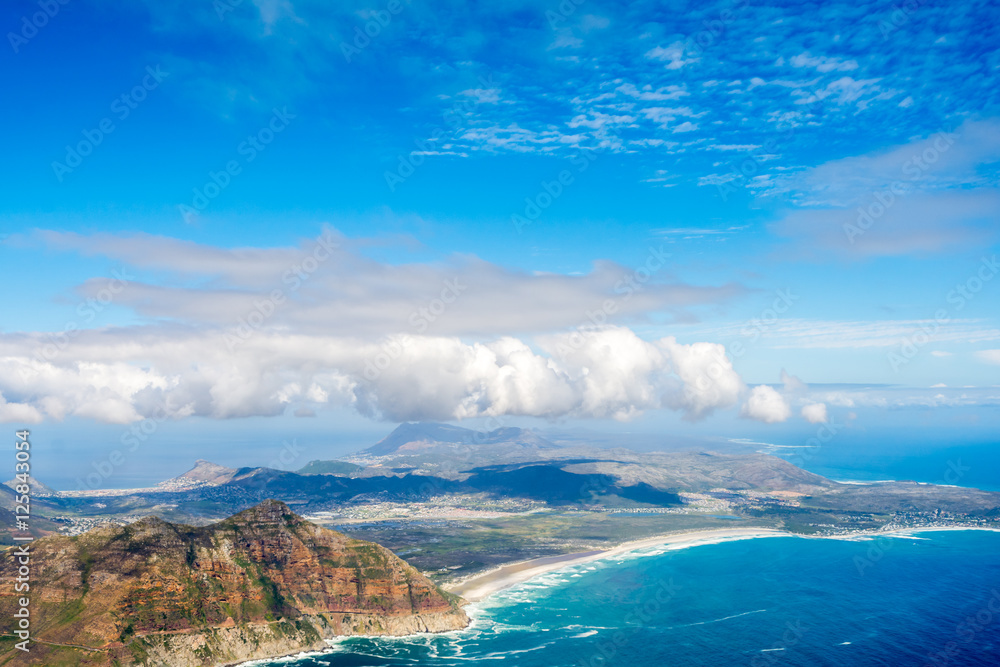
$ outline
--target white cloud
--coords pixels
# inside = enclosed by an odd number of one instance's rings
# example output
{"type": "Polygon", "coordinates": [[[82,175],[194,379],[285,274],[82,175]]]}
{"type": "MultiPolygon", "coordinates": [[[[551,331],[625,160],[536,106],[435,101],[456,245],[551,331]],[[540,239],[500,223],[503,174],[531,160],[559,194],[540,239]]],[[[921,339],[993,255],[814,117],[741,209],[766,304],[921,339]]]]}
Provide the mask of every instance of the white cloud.
{"type": "MultiPolygon", "coordinates": [[[[291,248],[219,248],[163,237],[39,233],[18,239],[126,262],[126,280],[112,296],[115,307],[132,309],[143,325],[78,332],[67,346],[58,346],[43,332],[0,335],[0,419],[32,420],[76,416],[114,423],[129,423],[163,410],[174,416],[242,417],[347,405],[365,414],[395,420],[458,419],[494,415],[607,417],[626,420],[648,409],[669,408],[695,420],[736,404],[745,387],[720,345],[708,343],[680,344],[672,337],[647,342],[619,323],[629,320],[644,322],[650,313],[679,315],[691,306],[715,304],[742,291],[737,287],[705,288],[656,280],[670,255],[652,247],[646,262],[632,270],[602,261],[586,276],[514,272],[468,256],[433,264],[384,264],[365,258],[359,250],[371,241],[345,239],[328,227],[319,238],[291,248]],[[157,282],[141,282],[132,274],[157,275],[157,282]]],[[[92,297],[108,286],[104,280],[89,280],[78,291],[92,297]]]]}
{"type": "Polygon", "coordinates": [[[1000,349],[993,349],[989,350],[983,350],[976,353],[976,356],[983,361],[987,363],[1000,365],[1000,349]]]}
{"type": "Polygon", "coordinates": [[[816,424],[819,423],[827,423],[828,420],[827,407],[824,403],[815,403],[804,406],[801,411],[802,416],[810,423],[816,424]]]}
{"type": "MultiPolygon", "coordinates": [[[[955,318],[943,323],[932,319],[910,320],[833,321],[785,318],[761,332],[760,338],[776,349],[842,349],[883,348],[899,346],[902,340],[910,338],[917,334],[927,337],[928,343],[963,343],[970,344],[1000,340],[1000,329],[985,320],[955,318]]],[[[745,322],[718,327],[694,329],[691,334],[713,339],[741,337],[745,328],[745,322]]]]}
{"type": "Polygon", "coordinates": [[[666,69],[670,70],[679,69],[688,64],[697,62],[698,58],[694,57],[690,58],[685,58],[685,46],[683,42],[677,41],[666,47],[657,46],[650,50],[645,54],[647,59],[657,60],[666,62],[666,69]]]}
{"type": "Polygon", "coordinates": [[[848,408],[907,409],[973,407],[985,406],[994,407],[1000,406],[1000,394],[995,387],[960,387],[950,388],[939,384],[929,388],[916,388],[885,386],[859,387],[841,387],[833,388],[814,385],[809,395],[809,401],[848,408]]]}
{"type": "Polygon", "coordinates": [[[650,101],[661,101],[676,100],[691,94],[681,85],[671,85],[655,88],[647,84],[640,90],[635,84],[627,83],[617,87],[615,91],[622,94],[639,100],[650,101]]]}
{"type": "Polygon", "coordinates": [[[20,423],[33,424],[42,422],[44,418],[41,412],[33,406],[22,403],[8,403],[1,392],[0,395],[0,423],[20,423]]]}
{"type": "Polygon", "coordinates": [[[674,382],[674,391],[666,396],[666,406],[684,410],[690,418],[697,419],[711,414],[714,410],[735,405],[745,385],[733,368],[723,345],[704,342],[687,345],[678,344],[671,336],[660,341],[672,359],[679,384],[674,382]]]}
{"type": "Polygon", "coordinates": [[[1000,192],[983,167],[1000,161],[1000,120],[969,121],[952,133],[943,132],[883,151],[835,160],[809,169],[761,182],[760,194],[780,197],[794,204],[772,228],[777,234],[800,241],[804,248],[819,248],[848,256],[872,256],[934,253],[957,246],[988,245],[997,235],[1000,192]]]}
{"type": "Polygon", "coordinates": [[[470,89],[459,92],[461,95],[473,98],[477,104],[496,104],[500,101],[501,91],[497,88],[492,88],[488,89],[470,89]]]}
{"type": "MultiPolygon", "coordinates": [[[[153,235],[116,236],[107,234],[88,236],[41,231],[36,237],[51,247],[105,256],[125,263],[133,273],[154,271],[161,276],[156,284],[134,278],[114,298],[115,306],[133,309],[140,318],[161,319],[232,330],[251,317],[266,315],[262,327],[308,333],[348,336],[370,334],[378,337],[397,333],[477,336],[543,332],[594,323],[588,312],[618,324],[644,320],[651,311],[687,319],[691,308],[720,304],[744,292],[740,285],[694,286],[669,279],[665,247],[651,247],[642,264],[631,268],[600,260],[586,275],[531,274],[507,269],[471,256],[455,256],[434,264],[386,264],[366,258],[361,252],[369,241],[346,239],[328,227],[319,237],[288,248],[221,248],[153,235]],[[639,270],[650,276],[638,290],[628,284],[639,270]],[[280,292],[281,304],[269,304],[276,289],[280,292]],[[613,310],[601,310],[609,298],[614,304],[613,310]]],[[[95,296],[107,283],[96,279],[80,287],[83,296],[95,296]]]]}
{"type": "Polygon", "coordinates": [[[808,385],[797,377],[789,374],[782,368],[780,375],[780,379],[784,386],[783,389],[785,393],[796,394],[802,393],[808,390],[808,385]]]}
{"type": "Polygon", "coordinates": [[[646,342],[626,328],[589,329],[540,337],[536,349],[516,337],[505,337],[485,342],[462,342],[459,338],[395,335],[374,340],[260,331],[232,350],[221,333],[153,327],[141,330],[120,329],[82,332],[62,354],[46,362],[31,358],[43,340],[43,336],[0,335],[0,390],[19,401],[0,408],[2,418],[32,421],[78,416],[111,423],[127,423],[164,413],[177,417],[199,415],[219,419],[284,413],[287,409],[351,406],[366,415],[397,421],[463,419],[482,416],[515,415],[555,418],[565,416],[630,419],[649,409],[667,408],[680,411],[689,419],[699,419],[734,405],[745,386],[729,362],[723,346],[709,343],[679,344],[672,337],[646,342]]]}
{"type": "Polygon", "coordinates": [[[758,385],[751,390],[749,395],[741,410],[742,416],[767,423],[777,423],[786,421],[791,416],[791,409],[789,405],[779,392],[769,385],[758,385]]]}
{"type": "Polygon", "coordinates": [[[821,56],[813,56],[806,52],[790,58],[790,62],[793,67],[801,68],[804,67],[813,68],[820,72],[824,73],[832,71],[851,71],[858,68],[858,64],[855,60],[843,61],[837,58],[821,56]]]}

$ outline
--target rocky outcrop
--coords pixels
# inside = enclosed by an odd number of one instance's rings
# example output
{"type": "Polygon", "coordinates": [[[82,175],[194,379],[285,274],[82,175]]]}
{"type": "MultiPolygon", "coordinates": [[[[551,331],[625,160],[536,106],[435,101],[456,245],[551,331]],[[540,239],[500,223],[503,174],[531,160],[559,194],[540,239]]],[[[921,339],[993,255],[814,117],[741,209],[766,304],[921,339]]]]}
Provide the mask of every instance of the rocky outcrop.
{"type": "Polygon", "coordinates": [[[223,484],[233,479],[238,471],[235,469],[229,468],[200,459],[195,462],[194,467],[178,477],[167,481],[180,482],[201,482],[213,485],[223,484]]]}
{"type": "MultiPolygon", "coordinates": [[[[171,524],[152,517],[127,526],[99,529],[74,538],[54,536],[33,543],[31,588],[33,643],[31,654],[8,650],[0,656],[0,664],[51,665],[219,665],[322,648],[328,638],[353,634],[399,635],[460,629],[469,622],[454,598],[443,592],[419,572],[381,546],[353,539],[302,520],[279,501],[268,501],[219,523],[203,528],[171,524]]],[[[9,588],[0,594],[0,630],[8,633],[16,601],[9,588]]],[[[9,552],[1,560],[5,580],[16,568],[9,552]]]]}

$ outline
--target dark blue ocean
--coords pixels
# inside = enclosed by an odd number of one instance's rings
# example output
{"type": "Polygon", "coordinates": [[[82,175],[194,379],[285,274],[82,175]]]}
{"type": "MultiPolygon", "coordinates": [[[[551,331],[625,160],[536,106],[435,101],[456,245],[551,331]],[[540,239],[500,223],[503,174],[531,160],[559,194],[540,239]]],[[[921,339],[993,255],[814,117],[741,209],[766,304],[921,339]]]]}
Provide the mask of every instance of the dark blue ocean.
{"type": "Polygon", "coordinates": [[[1000,532],[956,531],[858,541],[772,537],[648,552],[574,566],[505,591],[472,608],[475,624],[463,632],[395,639],[351,638],[340,641],[330,653],[254,664],[305,667],[330,666],[457,666],[476,662],[534,667],[652,667],[694,665],[709,667],[807,665],[811,666],[1000,665],[1000,532]]]}

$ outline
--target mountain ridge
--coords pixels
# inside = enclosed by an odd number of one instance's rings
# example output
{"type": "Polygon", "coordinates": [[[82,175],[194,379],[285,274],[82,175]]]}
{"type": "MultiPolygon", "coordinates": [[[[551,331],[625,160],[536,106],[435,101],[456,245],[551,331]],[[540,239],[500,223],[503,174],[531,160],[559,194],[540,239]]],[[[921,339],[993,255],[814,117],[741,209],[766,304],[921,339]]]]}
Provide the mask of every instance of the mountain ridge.
{"type": "MultiPolygon", "coordinates": [[[[360,541],[303,520],[280,501],[268,500],[217,523],[199,528],[148,517],[127,526],[99,528],[74,538],[54,536],[33,542],[32,599],[33,646],[28,665],[171,665],[177,667],[224,664],[323,648],[324,639],[351,634],[398,634],[459,629],[469,622],[456,601],[407,563],[377,544],[360,541]]],[[[3,632],[11,634],[16,598],[12,588],[0,592],[0,614],[3,632]]],[[[7,551],[0,562],[5,579],[17,571],[13,553],[7,551]]],[[[0,662],[20,652],[9,645],[0,662]]]]}
{"type": "Polygon", "coordinates": [[[461,445],[466,446],[503,444],[527,448],[549,449],[558,447],[533,431],[516,427],[502,427],[489,431],[474,430],[443,423],[431,422],[406,422],[396,427],[391,433],[377,443],[361,451],[360,455],[381,456],[410,451],[415,452],[432,448],[441,445],[461,445]]]}

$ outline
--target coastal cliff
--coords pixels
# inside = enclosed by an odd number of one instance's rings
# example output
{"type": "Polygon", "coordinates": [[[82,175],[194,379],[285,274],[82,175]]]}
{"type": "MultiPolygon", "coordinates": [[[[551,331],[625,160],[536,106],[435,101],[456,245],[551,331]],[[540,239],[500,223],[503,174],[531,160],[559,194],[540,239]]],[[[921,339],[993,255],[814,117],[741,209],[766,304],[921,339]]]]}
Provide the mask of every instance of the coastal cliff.
{"type": "MultiPolygon", "coordinates": [[[[399,635],[464,628],[469,623],[456,598],[443,592],[409,564],[377,544],[356,540],[304,521],[281,502],[270,500],[219,523],[202,528],[173,524],[151,517],[125,527],[98,529],[76,537],[51,536],[32,544],[32,642],[30,654],[14,649],[13,640],[3,642],[0,665],[189,666],[223,665],[326,647],[325,639],[352,634],[399,635]]],[[[16,600],[11,586],[0,592],[0,632],[11,633],[16,600]]],[[[10,551],[0,561],[3,580],[10,581],[16,567],[10,551]]]]}

